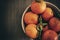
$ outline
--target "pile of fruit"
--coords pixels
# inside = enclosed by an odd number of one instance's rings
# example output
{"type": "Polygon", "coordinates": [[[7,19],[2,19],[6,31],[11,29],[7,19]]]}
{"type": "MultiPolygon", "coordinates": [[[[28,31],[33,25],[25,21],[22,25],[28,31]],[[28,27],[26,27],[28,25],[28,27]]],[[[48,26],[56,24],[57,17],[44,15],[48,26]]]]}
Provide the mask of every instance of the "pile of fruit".
{"type": "Polygon", "coordinates": [[[55,16],[53,11],[52,8],[48,7],[47,6],[45,2],[46,1],[40,0],[36,0],[32,2],[31,7],[30,6],[31,11],[26,12],[24,16],[24,22],[26,26],[25,28],[25,32],[27,36],[31,38],[35,39],[39,38],[37,39],[41,40],[58,40],[58,38],[57,36],[59,36],[58,35],[60,31],[60,19],[56,17],[55,16]],[[56,39],[55,38],[56,36],[57,38],[56,39]]]}

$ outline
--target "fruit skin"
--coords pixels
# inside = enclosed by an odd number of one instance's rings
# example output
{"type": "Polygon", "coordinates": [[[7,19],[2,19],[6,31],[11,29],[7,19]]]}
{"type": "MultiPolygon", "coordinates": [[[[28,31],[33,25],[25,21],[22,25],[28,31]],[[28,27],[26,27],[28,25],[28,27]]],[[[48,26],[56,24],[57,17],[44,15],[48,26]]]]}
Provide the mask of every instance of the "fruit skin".
{"type": "Polygon", "coordinates": [[[37,14],[41,14],[45,11],[46,7],[46,3],[43,1],[39,3],[34,1],[35,2],[32,2],[31,6],[31,10],[37,14]]]}
{"type": "Polygon", "coordinates": [[[44,28],[43,26],[43,32],[47,31],[48,30],[48,26],[47,24],[44,28]]]}
{"type": "Polygon", "coordinates": [[[37,24],[38,22],[38,15],[31,12],[27,12],[24,17],[24,22],[27,24],[37,24]]]}
{"type": "Polygon", "coordinates": [[[44,33],[42,36],[42,40],[58,40],[58,38],[56,39],[54,38],[58,36],[56,32],[52,30],[48,30],[45,32],[44,33]]]}
{"type": "Polygon", "coordinates": [[[59,32],[60,30],[60,20],[58,18],[54,17],[52,18],[51,18],[49,22],[50,28],[57,32],[59,32]]]}
{"type": "Polygon", "coordinates": [[[35,24],[30,24],[28,25],[27,25],[25,29],[26,35],[30,37],[31,38],[36,38],[37,37],[37,33],[36,26],[35,24]]]}
{"type": "Polygon", "coordinates": [[[51,8],[47,7],[43,14],[42,15],[43,19],[47,21],[52,17],[53,17],[53,12],[51,8]]]}
{"type": "Polygon", "coordinates": [[[53,30],[57,32],[60,32],[60,21],[53,30]]]}

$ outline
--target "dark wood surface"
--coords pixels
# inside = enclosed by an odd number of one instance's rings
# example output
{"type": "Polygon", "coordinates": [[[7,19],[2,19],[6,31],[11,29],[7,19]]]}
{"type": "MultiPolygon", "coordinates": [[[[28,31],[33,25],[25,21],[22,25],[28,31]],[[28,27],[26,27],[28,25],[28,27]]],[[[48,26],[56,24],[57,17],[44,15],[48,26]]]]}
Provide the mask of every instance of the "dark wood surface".
{"type": "MultiPolygon", "coordinates": [[[[26,7],[30,4],[32,4],[30,3],[34,0],[8,0],[6,1],[1,1],[2,5],[1,8],[2,6],[1,10],[2,8],[1,12],[2,10],[2,14],[1,14],[3,19],[2,19],[1,23],[2,21],[1,28],[2,28],[1,33],[3,35],[2,38],[3,36],[2,40],[4,37],[4,40],[6,39],[7,40],[28,40],[28,39],[24,33],[21,27],[21,18],[24,11],[26,7]]],[[[54,4],[60,8],[60,0],[45,0],[48,1],[54,4]]]]}

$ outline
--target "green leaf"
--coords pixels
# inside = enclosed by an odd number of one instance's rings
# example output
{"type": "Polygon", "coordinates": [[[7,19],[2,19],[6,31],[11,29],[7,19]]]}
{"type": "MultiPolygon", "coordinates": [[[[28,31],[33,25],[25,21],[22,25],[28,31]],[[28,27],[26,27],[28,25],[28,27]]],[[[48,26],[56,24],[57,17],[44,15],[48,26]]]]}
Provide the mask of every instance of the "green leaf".
{"type": "Polygon", "coordinates": [[[49,23],[43,23],[43,26],[47,25],[49,23]]]}

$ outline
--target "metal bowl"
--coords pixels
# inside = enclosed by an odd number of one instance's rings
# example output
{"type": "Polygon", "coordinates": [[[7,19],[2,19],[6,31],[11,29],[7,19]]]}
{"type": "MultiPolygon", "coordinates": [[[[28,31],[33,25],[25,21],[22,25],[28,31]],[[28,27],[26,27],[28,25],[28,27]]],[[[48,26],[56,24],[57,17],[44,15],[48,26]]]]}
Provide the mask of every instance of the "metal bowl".
{"type": "MultiPolygon", "coordinates": [[[[26,12],[29,11],[29,10],[31,6],[30,4],[25,10],[22,15],[21,23],[24,34],[25,32],[25,25],[23,19],[26,12]]],[[[53,4],[49,2],[46,2],[47,7],[49,7],[53,9],[55,11],[53,12],[57,12],[60,13],[60,9],[56,6],[53,4]]],[[[28,39],[32,40],[34,39],[30,38],[28,39]]]]}

